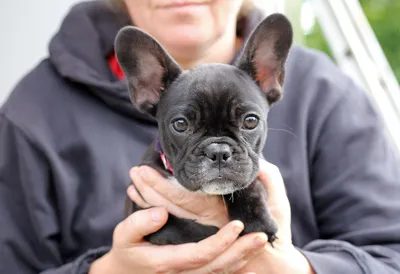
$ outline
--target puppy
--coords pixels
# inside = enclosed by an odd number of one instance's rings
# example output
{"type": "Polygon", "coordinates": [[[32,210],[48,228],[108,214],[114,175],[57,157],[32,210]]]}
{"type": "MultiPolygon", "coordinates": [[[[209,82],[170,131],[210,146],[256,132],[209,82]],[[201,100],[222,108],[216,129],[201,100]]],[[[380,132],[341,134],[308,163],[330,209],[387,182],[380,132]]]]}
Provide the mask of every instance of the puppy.
{"type": "MultiPolygon", "coordinates": [[[[276,238],[277,226],[267,206],[267,190],[257,178],[259,167],[259,160],[267,135],[267,115],[271,106],[281,98],[285,71],[285,63],[291,47],[293,38],[292,26],[287,18],[281,14],[273,14],[264,19],[252,33],[234,65],[218,64],[201,65],[191,70],[183,70],[161,45],[154,38],[137,28],[129,26],[122,28],[117,35],[115,42],[116,56],[126,76],[131,99],[139,111],[149,114],[157,119],[159,131],[157,137],[144,155],[142,164],[153,167],[166,177],[173,177],[180,186],[189,191],[222,196],[225,201],[230,220],[241,220],[245,226],[242,235],[253,232],[266,232],[271,245],[276,238]]],[[[145,239],[156,245],[179,244],[199,241],[216,233],[218,228],[199,224],[191,220],[178,218],[170,214],[166,225],[145,239]]],[[[128,214],[140,209],[136,204],[129,202],[128,214]]]]}

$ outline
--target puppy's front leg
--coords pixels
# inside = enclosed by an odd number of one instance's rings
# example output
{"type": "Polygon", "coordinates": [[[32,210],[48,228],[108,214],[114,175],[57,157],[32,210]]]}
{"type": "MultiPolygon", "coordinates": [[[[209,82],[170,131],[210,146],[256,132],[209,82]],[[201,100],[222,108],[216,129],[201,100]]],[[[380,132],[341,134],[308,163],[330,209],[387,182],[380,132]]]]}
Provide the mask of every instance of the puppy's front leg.
{"type": "Polygon", "coordinates": [[[243,235],[254,232],[262,232],[266,233],[268,237],[268,241],[272,244],[275,239],[278,228],[276,222],[274,221],[267,205],[267,192],[262,182],[256,179],[250,186],[242,190],[232,193],[234,194],[224,195],[224,199],[228,208],[228,211],[230,220],[241,220],[244,224],[244,230],[241,235],[243,235]]]}
{"type": "MultiPolygon", "coordinates": [[[[167,222],[161,229],[143,238],[153,244],[158,245],[165,245],[174,244],[172,245],[183,244],[193,242],[198,242],[218,232],[218,228],[213,226],[208,226],[197,223],[193,220],[179,218],[171,214],[169,214],[167,222]]],[[[143,209],[134,203],[127,196],[125,211],[125,215],[128,216],[134,212],[143,209]]]]}
{"type": "Polygon", "coordinates": [[[168,221],[161,229],[156,232],[145,237],[145,239],[153,244],[158,245],[166,245],[173,244],[173,245],[189,243],[198,242],[217,233],[219,228],[212,226],[208,226],[197,223],[192,220],[179,218],[169,213],[168,221]]]}

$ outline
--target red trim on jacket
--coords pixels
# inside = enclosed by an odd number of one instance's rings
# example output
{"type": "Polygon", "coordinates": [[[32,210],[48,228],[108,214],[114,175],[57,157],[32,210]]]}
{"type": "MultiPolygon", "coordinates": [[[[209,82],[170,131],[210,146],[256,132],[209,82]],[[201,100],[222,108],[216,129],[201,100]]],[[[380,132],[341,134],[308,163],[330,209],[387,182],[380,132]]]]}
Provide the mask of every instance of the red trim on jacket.
{"type": "Polygon", "coordinates": [[[110,68],[114,75],[120,80],[122,80],[124,77],[124,72],[123,72],[117,59],[115,53],[113,53],[108,57],[108,61],[107,59],[110,68]]]}

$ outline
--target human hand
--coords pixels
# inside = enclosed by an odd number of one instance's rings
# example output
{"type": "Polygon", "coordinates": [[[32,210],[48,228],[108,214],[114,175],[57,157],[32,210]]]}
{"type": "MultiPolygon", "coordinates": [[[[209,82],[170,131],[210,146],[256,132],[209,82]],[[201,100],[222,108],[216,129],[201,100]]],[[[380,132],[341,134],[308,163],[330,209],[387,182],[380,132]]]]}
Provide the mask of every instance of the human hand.
{"type": "Polygon", "coordinates": [[[277,235],[278,239],[274,241],[274,247],[268,244],[264,246],[264,250],[257,255],[244,267],[236,273],[245,273],[250,272],[275,274],[273,273],[310,274],[315,273],[311,265],[301,252],[293,246],[291,236],[291,215],[290,204],[286,192],[282,176],[278,168],[264,160],[260,160],[260,167],[259,178],[264,184],[268,192],[268,199],[267,203],[273,217],[277,223],[279,229],[277,235]]]}
{"type": "MultiPolygon", "coordinates": [[[[127,191],[129,198],[142,208],[147,208],[153,206],[161,206],[166,207],[171,214],[181,218],[191,219],[203,224],[216,226],[220,228],[229,222],[227,209],[221,196],[195,193],[187,191],[182,188],[178,188],[172,184],[169,180],[160,175],[156,170],[147,166],[133,167],[130,172],[130,177],[135,186],[131,185],[127,191]]],[[[279,229],[277,236],[282,240],[287,239],[291,240],[290,222],[291,222],[290,206],[285,191],[282,178],[277,167],[269,163],[264,160],[260,159],[260,165],[259,178],[265,185],[269,193],[267,203],[272,215],[277,222],[279,229]],[[270,190],[270,182],[276,180],[277,182],[270,190]]]]}
{"type": "Polygon", "coordinates": [[[135,186],[131,185],[127,191],[129,198],[142,208],[147,208],[151,206],[159,206],[166,207],[169,213],[178,217],[187,219],[196,220],[196,222],[206,225],[212,225],[221,228],[229,222],[228,213],[224,202],[221,196],[217,195],[209,195],[198,193],[190,192],[182,188],[176,187],[167,179],[162,176],[155,170],[147,166],[133,167],[130,172],[130,177],[135,186]],[[136,192],[139,191],[140,195],[136,192]]]}
{"type": "MultiPolygon", "coordinates": [[[[286,192],[282,177],[278,168],[264,160],[260,159],[260,169],[258,177],[264,184],[268,192],[268,199],[267,203],[273,217],[277,223],[279,229],[277,235],[278,239],[274,243],[274,249],[270,245],[266,245],[261,253],[255,257],[242,269],[237,273],[245,273],[249,271],[260,273],[285,273],[286,269],[290,273],[313,273],[310,265],[305,257],[293,246],[291,236],[291,213],[289,201],[286,192]]],[[[140,206],[145,207],[152,205],[163,206],[167,207],[170,213],[182,218],[186,218],[200,220],[207,224],[219,224],[220,227],[228,222],[228,216],[224,205],[221,198],[217,196],[204,196],[179,189],[171,185],[169,181],[161,176],[158,172],[148,167],[132,168],[131,177],[140,193],[148,203],[144,202],[133,187],[128,189],[128,194],[131,199],[140,206]]]]}
{"type": "Polygon", "coordinates": [[[113,244],[111,250],[105,255],[92,263],[89,274],[113,273],[117,274],[134,273],[171,273],[182,274],[233,273],[245,265],[252,258],[262,251],[267,239],[266,235],[262,233],[249,234],[237,239],[243,228],[243,223],[235,221],[229,223],[212,236],[197,243],[177,245],[156,246],[144,241],[142,238],[160,229],[167,222],[168,214],[165,208],[154,207],[154,208],[137,211],[116,226],[113,237],[113,244]]]}

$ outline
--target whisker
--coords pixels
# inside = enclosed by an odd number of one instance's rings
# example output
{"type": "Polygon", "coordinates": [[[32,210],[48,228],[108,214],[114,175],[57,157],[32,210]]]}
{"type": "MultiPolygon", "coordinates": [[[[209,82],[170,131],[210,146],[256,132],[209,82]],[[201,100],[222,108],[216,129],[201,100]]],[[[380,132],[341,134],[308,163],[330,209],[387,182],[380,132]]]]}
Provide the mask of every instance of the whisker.
{"type": "Polygon", "coordinates": [[[193,174],[188,177],[189,180],[193,178],[196,174],[193,174]]]}
{"type": "Polygon", "coordinates": [[[272,130],[285,132],[290,134],[296,138],[298,138],[296,134],[295,134],[289,130],[283,129],[272,128],[268,128],[268,130],[272,130]]]}

